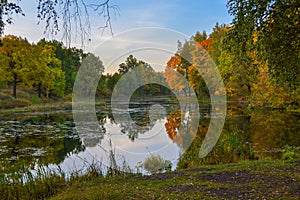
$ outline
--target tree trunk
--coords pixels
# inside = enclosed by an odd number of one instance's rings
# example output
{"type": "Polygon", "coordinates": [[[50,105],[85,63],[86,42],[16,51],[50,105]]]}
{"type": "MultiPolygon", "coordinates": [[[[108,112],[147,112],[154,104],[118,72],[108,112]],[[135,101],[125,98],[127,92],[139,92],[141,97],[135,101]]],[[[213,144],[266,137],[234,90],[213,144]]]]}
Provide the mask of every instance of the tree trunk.
{"type": "Polygon", "coordinates": [[[13,83],[13,97],[16,98],[17,98],[17,74],[13,74],[14,78],[13,83]]]}
{"type": "Polygon", "coordinates": [[[185,89],[184,87],[183,91],[185,95],[186,98],[187,96],[186,87],[185,89]]]}
{"type": "Polygon", "coordinates": [[[41,98],[42,86],[42,84],[40,82],[38,85],[38,97],[41,98]]]}
{"type": "Polygon", "coordinates": [[[251,95],[251,87],[250,83],[248,83],[246,84],[249,95],[251,95]]]}

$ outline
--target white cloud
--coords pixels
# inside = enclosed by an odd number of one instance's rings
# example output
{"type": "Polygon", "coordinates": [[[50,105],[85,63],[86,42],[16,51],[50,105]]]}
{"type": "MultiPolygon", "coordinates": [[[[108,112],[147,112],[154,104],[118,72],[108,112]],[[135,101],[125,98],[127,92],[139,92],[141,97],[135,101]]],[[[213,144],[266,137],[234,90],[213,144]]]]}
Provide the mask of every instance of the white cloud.
{"type": "Polygon", "coordinates": [[[93,49],[90,49],[93,53],[100,57],[106,67],[108,72],[112,72],[115,71],[120,63],[125,61],[126,57],[132,54],[139,59],[156,66],[158,71],[162,71],[161,68],[166,65],[166,63],[172,55],[176,52],[177,48],[177,40],[183,40],[189,38],[181,33],[168,29],[159,28],[151,27],[153,28],[148,27],[144,28],[134,29],[118,34],[112,38],[103,41],[101,37],[92,42],[93,49]]]}

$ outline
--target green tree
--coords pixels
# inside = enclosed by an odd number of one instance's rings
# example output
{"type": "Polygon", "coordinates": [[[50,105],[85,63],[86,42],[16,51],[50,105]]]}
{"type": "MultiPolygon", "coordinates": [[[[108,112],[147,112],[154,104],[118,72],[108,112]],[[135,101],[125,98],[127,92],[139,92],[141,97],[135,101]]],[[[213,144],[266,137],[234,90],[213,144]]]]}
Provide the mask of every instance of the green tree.
{"type": "Polygon", "coordinates": [[[129,55],[126,59],[125,63],[121,63],[119,66],[118,72],[122,75],[131,70],[137,66],[141,65],[142,64],[146,64],[142,61],[138,61],[133,55],[129,55]]]}
{"type": "Polygon", "coordinates": [[[243,0],[229,0],[227,4],[229,9],[229,13],[234,17],[233,22],[233,27],[230,32],[230,36],[233,41],[232,45],[238,47],[240,55],[245,55],[250,42],[253,38],[253,33],[257,34],[257,48],[259,49],[258,54],[259,59],[266,61],[268,65],[268,69],[273,79],[275,79],[277,84],[282,85],[288,88],[294,89],[298,87],[300,83],[300,58],[299,54],[300,44],[300,31],[299,27],[300,21],[299,13],[300,5],[298,0],[263,0],[253,0],[249,1],[243,0]]]}
{"type": "Polygon", "coordinates": [[[229,29],[229,26],[228,26],[224,24],[220,25],[217,23],[214,28],[213,31],[210,36],[212,40],[211,43],[211,50],[210,55],[214,61],[217,66],[219,65],[219,57],[220,57],[225,45],[224,43],[224,39],[225,39],[229,29]]]}
{"type": "Polygon", "coordinates": [[[114,73],[113,75],[108,75],[107,86],[110,92],[110,94],[111,94],[116,84],[119,80],[121,77],[122,76],[118,73],[114,73]]]}
{"type": "Polygon", "coordinates": [[[63,96],[64,92],[65,84],[65,79],[63,71],[61,69],[61,61],[55,57],[54,51],[54,47],[50,45],[41,46],[41,45],[30,44],[25,40],[21,38],[14,36],[7,36],[2,38],[0,51],[1,63],[0,67],[1,75],[0,79],[4,80],[13,85],[13,95],[16,99],[17,95],[17,85],[30,89],[37,88],[38,96],[41,97],[42,91],[47,97],[51,94],[63,96]]]}
{"type": "Polygon", "coordinates": [[[44,40],[46,39],[41,39],[38,43],[38,45],[42,46],[49,45],[54,47],[55,55],[55,57],[59,59],[61,61],[62,65],[62,69],[65,74],[65,82],[66,84],[64,93],[67,94],[72,93],[73,87],[77,73],[81,63],[82,59],[86,57],[86,54],[82,51],[84,50],[80,49],[74,47],[70,48],[63,46],[63,43],[56,40],[48,41],[44,40]]]}
{"type": "Polygon", "coordinates": [[[61,62],[55,55],[53,46],[49,45],[42,46],[38,45],[32,45],[33,58],[32,59],[32,70],[30,74],[32,79],[32,84],[38,87],[37,92],[38,90],[38,96],[41,97],[42,89],[44,89],[45,95],[47,98],[51,94],[62,96],[64,95],[65,83],[65,75],[61,68],[61,62]]]}
{"type": "Polygon", "coordinates": [[[99,79],[102,75],[104,71],[104,67],[102,62],[99,57],[98,57],[91,53],[88,53],[86,57],[86,58],[83,59],[81,66],[81,72],[76,81],[78,81],[76,86],[78,87],[77,89],[79,93],[77,94],[79,98],[81,97],[85,97],[93,95],[95,95],[96,89],[94,92],[94,86],[98,84],[99,80],[99,79]]]}
{"type": "Polygon", "coordinates": [[[226,86],[233,87],[228,89],[233,89],[238,97],[242,97],[238,100],[249,100],[252,90],[252,84],[256,82],[258,71],[258,67],[260,62],[258,62],[259,58],[259,44],[256,39],[257,37],[253,31],[251,35],[240,38],[236,40],[233,35],[236,31],[236,27],[234,26],[227,31],[229,31],[222,46],[222,51],[218,61],[219,65],[219,69],[224,79],[226,86]],[[227,81],[225,77],[229,78],[227,81]]]}
{"type": "Polygon", "coordinates": [[[207,37],[208,37],[206,32],[204,30],[201,34],[199,31],[197,31],[194,37],[194,41],[198,43],[199,43],[207,39],[207,37]]]}

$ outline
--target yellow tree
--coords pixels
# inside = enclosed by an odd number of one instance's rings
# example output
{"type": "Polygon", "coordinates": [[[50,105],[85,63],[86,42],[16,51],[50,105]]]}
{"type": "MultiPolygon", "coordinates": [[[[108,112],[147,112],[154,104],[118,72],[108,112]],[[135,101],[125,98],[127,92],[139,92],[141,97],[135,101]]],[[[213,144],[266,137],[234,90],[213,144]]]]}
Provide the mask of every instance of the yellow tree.
{"type": "Polygon", "coordinates": [[[65,88],[65,77],[64,73],[61,68],[62,63],[59,59],[55,57],[54,47],[50,45],[46,45],[42,46],[38,45],[31,45],[31,51],[32,53],[30,58],[31,62],[30,67],[31,73],[27,73],[29,76],[28,80],[30,80],[30,85],[33,87],[37,87],[38,95],[40,98],[43,90],[45,92],[45,96],[48,97],[51,91],[54,95],[62,96],[65,88]]]}
{"type": "Polygon", "coordinates": [[[257,81],[253,84],[252,95],[251,93],[252,101],[252,105],[255,106],[260,106],[276,108],[283,108],[287,106],[288,105],[292,105],[294,101],[295,102],[300,102],[300,89],[298,89],[293,92],[292,92],[281,86],[277,85],[275,81],[272,79],[270,74],[268,70],[268,66],[266,63],[262,63],[258,68],[259,73],[258,73],[257,77],[257,81]]]}
{"type": "Polygon", "coordinates": [[[7,82],[12,84],[13,86],[13,95],[15,99],[17,96],[17,85],[25,80],[27,76],[26,75],[27,72],[31,70],[28,69],[30,63],[29,63],[27,58],[29,53],[28,49],[30,45],[27,41],[21,38],[15,36],[9,35],[7,36],[6,36],[1,39],[0,56],[0,79],[7,82]]]}

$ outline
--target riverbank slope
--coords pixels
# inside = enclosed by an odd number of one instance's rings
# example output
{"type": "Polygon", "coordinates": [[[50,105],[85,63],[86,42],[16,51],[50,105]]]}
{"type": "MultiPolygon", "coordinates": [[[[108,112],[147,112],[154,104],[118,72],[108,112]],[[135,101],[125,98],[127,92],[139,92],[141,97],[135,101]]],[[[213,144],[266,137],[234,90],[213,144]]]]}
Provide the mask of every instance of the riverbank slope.
{"type": "Polygon", "coordinates": [[[279,199],[300,199],[300,160],[289,161],[277,160],[262,160],[260,161],[244,161],[239,163],[205,166],[200,168],[190,169],[166,173],[156,174],[149,176],[133,176],[105,178],[101,177],[93,178],[82,177],[68,184],[58,193],[49,199],[145,199],[279,199]]]}

